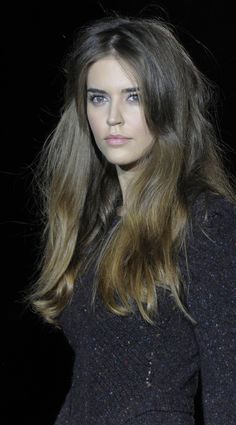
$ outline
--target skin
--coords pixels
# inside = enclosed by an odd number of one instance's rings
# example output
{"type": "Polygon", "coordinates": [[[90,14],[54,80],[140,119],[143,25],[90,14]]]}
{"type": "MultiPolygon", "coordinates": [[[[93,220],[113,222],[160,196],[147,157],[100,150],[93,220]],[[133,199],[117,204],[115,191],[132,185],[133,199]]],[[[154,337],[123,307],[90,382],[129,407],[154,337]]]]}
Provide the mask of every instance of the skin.
{"type": "MultiPolygon", "coordinates": [[[[143,109],[139,99],[139,92],[135,78],[122,67],[120,63],[115,57],[111,55],[103,58],[94,63],[89,69],[87,79],[87,113],[88,121],[98,148],[110,163],[116,166],[118,176],[124,200],[127,186],[134,174],[138,172],[137,161],[141,159],[150,148],[153,142],[153,138],[148,128],[144,115],[143,109]]],[[[125,64],[126,69],[131,69],[125,64]]]]}

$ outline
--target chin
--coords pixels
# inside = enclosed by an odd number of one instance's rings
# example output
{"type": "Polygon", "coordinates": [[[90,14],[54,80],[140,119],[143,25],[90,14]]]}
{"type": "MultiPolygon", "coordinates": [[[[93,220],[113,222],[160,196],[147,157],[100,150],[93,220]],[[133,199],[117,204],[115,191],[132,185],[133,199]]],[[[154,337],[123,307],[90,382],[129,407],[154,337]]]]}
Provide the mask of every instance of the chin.
{"type": "Polygon", "coordinates": [[[117,166],[123,167],[128,166],[132,164],[137,161],[127,161],[127,159],[125,160],[115,158],[110,156],[106,156],[107,161],[117,166]]]}

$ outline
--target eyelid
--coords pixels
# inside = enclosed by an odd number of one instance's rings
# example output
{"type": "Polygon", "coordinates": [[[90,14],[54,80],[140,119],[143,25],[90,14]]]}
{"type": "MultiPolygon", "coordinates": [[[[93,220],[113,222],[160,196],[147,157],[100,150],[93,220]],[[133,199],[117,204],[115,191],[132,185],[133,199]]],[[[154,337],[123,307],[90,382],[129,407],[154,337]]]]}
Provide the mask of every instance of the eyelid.
{"type": "MultiPolygon", "coordinates": [[[[89,101],[93,102],[92,103],[97,103],[92,101],[94,101],[95,98],[103,99],[103,103],[105,98],[105,102],[107,99],[108,98],[104,95],[100,93],[88,93],[88,97],[89,101]]],[[[98,103],[100,103],[100,102],[96,102],[98,103]]]]}
{"type": "Polygon", "coordinates": [[[137,97],[137,101],[141,100],[140,99],[139,93],[137,92],[130,92],[128,95],[128,101],[130,97],[135,97],[136,96],[137,97]]]}
{"type": "Polygon", "coordinates": [[[102,94],[98,93],[88,93],[89,98],[100,97],[101,98],[105,98],[106,96],[102,94]]]}
{"type": "MultiPolygon", "coordinates": [[[[97,92],[99,93],[94,92],[92,93],[88,92],[88,100],[95,104],[101,104],[106,102],[110,99],[109,95],[104,94],[97,92]],[[95,98],[100,99],[100,102],[96,102],[93,100],[97,99],[95,98]]],[[[134,101],[130,99],[133,97],[136,97],[135,101],[137,101],[137,103],[140,99],[140,96],[138,92],[136,91],[132,92],[129,92],[125,94],[125,97],[127,101],[129,101],[133,102],[134,101]]]]}

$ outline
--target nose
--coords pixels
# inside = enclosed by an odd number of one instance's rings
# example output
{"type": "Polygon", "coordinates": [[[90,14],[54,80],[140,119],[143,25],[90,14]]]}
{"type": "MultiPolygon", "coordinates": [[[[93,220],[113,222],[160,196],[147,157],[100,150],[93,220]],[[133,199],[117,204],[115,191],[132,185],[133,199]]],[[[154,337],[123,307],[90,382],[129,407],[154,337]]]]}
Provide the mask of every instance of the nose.
{"type": "Polygon", "coordinates": [[[124,120],[123,115],[121,109],[118,104],[119,103],[111,103],[108,113],[107,120],[107,124],[110,126],[112,126],[125,123],[124,122],[124,120]]]}

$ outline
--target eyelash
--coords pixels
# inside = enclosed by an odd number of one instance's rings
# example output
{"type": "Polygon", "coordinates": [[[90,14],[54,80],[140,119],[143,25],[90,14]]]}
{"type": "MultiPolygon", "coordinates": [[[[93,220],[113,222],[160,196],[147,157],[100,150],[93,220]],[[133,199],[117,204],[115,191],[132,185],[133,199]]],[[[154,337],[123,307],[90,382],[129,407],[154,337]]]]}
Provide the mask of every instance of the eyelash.
{"type": "Polygon", "coordinates": [[[105,97],[103,95],[99,95],[93,94],[91,95],[89,95],[89,101],[90,101],[95,104],[101,104],[105,102],[103,101],[99,101],[103,99],[104,101],[105,97]]]}
{"type": "Polygon", "coordinates": [[[129,97],[135,97],[135,102],[139,102],[139,97],[138,93],[130,93],[129,97]]]}
{"type": "MultiPolygon", "coordinates": [[[[105,103],[104,100],[106,97],[102,95],[98,94],[93,94],[89,95],[89,101],[96,105],[99,105],[105,103]]],[[[130,101],[132,102],[130,103],[135,102],[133,103],[139,102],[139,96],[138,94],[134,92],[135,93],[130,93],[128,97],[128,100],[132,97],[136,99],[130,101]]]]}

